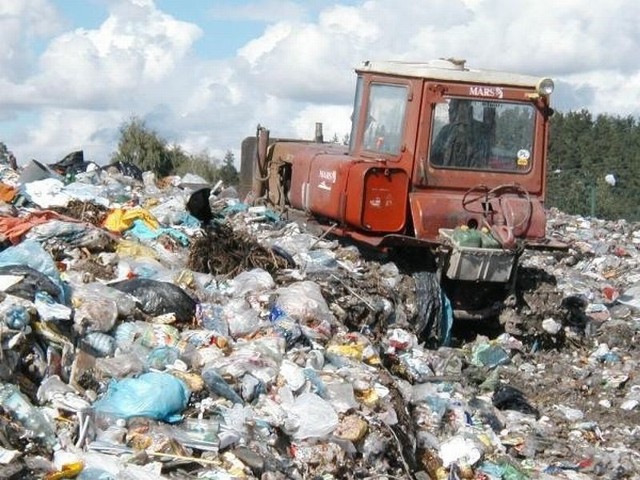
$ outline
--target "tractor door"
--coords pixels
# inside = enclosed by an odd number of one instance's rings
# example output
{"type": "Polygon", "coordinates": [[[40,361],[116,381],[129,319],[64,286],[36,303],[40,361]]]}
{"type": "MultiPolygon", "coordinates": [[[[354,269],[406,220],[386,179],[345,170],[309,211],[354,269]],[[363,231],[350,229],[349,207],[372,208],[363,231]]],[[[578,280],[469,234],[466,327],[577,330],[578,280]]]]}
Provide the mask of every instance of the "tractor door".
{"type": "Polygon", "coordinates": [[[345,219],[347,223],[371,232],[388,233],[399,233],[405,229],[407,214],[407,201],[419,111],[417,102],[413,102],[413,91],[416,87],[412,80],[385,77],[367,76],[361,86],[363,95],[356,95],[355,113],[354,118],[359,126],[352,131],[351,149],[355,160],[349,171],[349,175],[345,219]]]}

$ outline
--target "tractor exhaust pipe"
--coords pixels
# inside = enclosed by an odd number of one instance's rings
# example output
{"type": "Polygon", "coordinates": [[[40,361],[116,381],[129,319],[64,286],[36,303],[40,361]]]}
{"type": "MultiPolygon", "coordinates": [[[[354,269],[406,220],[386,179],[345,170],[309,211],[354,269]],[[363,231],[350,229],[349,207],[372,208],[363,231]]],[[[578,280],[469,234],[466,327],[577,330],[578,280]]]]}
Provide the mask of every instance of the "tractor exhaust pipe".
{"type": "Polygon", "coordinates": [[[317,143],[323,143],[323,125],[320,121],[315,124],[315,136],[314,141],[317,143]]]}
{"type": "Polygon", "coordinates": [[[268,177],[267,152],[269,144],[270,131],[262,126],[258,125],[256,133],[256,141],[254,170],[252,190],[256,198],[260,198],[266,193],[268,177]]]}

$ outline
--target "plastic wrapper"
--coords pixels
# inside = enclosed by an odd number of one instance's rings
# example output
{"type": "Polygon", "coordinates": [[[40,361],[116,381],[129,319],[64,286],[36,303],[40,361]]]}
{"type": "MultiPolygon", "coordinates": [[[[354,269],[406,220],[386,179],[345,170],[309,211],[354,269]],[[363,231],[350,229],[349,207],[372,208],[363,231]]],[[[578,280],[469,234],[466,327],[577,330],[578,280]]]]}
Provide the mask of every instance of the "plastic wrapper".
{"type": "Polygon", "coordinates": [[[96,358],[95,363],[96,369],[109,378],[124,378],[128,376],[140,374],[146,370],[145,358],[146,352],[141,352],[134,350],[133,351],[119,354],[111,358],[96,358]]]}
{"type": "Polygon", "coordinates": [[[341,382],[339,383],[330,383],[326,384],[326,388],[328,395],[328,399],[333,408],[339,413],[344,413],[353,409],[357,409],[359,405],[355,397],[353,385],[351,383],[341,382]]]}
{"type": "Polygon", "coordinates": [[[293,233],[283,235],[272,241],[272,245],[281,248],[295,258],[298,255],[307,253],[313,245],[318,243],[318,238],[308,233],[293,233]]]}
{"type": "Polygon", "coordinates": [[[196,307],[196,320],[205,328],[223,336],[229,336],[229,327],[227,320],[224,316],[224,307],[220,305],[208,303],[199,303],[196,307]]]}
{"type": "Polygon", "coordinates": [[[51,375],[44,380],[38,389],[37,394],[38,402],[49,403],[56,408],[73,412],[78,412],[89,408],[90,404],[78,394],[75,390],[65,383],[56,375],[51,375]]]}
{"type": "Polygon", "coordinates": [[[82,333],[89,332],[108,332],[115,326],[118,316],[118,308],[117,303],[113,300],[95,295],[85,296],[80,300],[74,294],[74,300],[77,305],[74,316],[74,323],[78,332],[82,333]]]}
{"type": "Polygon", "coordinates": [[[242,404],[243,400],[216,370],[215,368],[209,367],[205,367],[202,371],[201,376],[210,392],[216,395],[231,401],[234,403],[238,403],[242,404]]]}
{"type": "Polygon", "coordinates": [[[54,178],[45,178],[25,183],[23,187],[26,195],[35,204],[42,208],[61,207],[66,207],[71,199],[70,196],[63,192],[64,184],[61,180],[54,178]]]}
{"type": "Polygon", "coordinates": [[[126,351],[130,350],[135,345],[140,345],[149,349],[171,346],[177,346],[181,338],[180,332],[176,327],[166,324],[154,324],[143,322],[125,322],[117,326],[114,333],[116,345],[126,351]]]}
{"type": "Polygon", "coordinates": [[[145,256],[137,257],[130,257],[122,256],[117,266],[117,278],[124,280],[128,279],[137,278],[150,279],[158,281],[171,281],[173,273],[166,268],[160,261],[155,258],[145,256]]]}
{"type": "Polygon", "coordinates": [[[45,321],[62,320],[70,320],[72,315],[72,310],[67,306],[59,304],[47,293],[43,291],[38,291],[35,295],[34,305],[41,320],[45,321]]]}
{"type": "Polygon", "coordinates": [[[159,347],[150,351],[146,360],[146,364],[149,369],[158,370],[164,370],[168,366],[173,364],[180,358],[180,353],[178,349],[174,347],[159,347]]]}
{"type": "Polygon", "coordinates": [[[8,329],[15,330],[23,330],[28,326],[31,320],[31,314],[27,306],[17,304],[8,296],[4,301],[0,302],[0,320],[8,329]]]}
{"type": "Polygon", "coordinates": [[[481,440],[471,435],[455,435],[440,445],[439,454],[445,467],[449,467],[452,463],[460,463],[466,465],[473,465],[479,462],[483,457],[485,452],[485,448],[481,440]]]}
{"type": "Polygon", "coordinates": [[[217,452],[220,444],[218,434],[220,424],[219,420],[190,418],[176,425],[163,425],[160,427],[167,435],[176,440],[182,445],[189,448],[193,448],[204,451],[210,451],[217,452]]]}
{"type": "Polygon", "coordinates": [[[90,303],[97,299],[104,299],[112,301],[116,308],[118,318],[124,318],[134,315],[136,307],[136,299],[129,294],[99,282],[94,282],[86,284],[74,285],[72,289],[72,300],[76,305],[79,301],[81,307],[84,303],[90,303]]]}
{"type": "Polygon", "coordinates": [[[236,348],[227,356],[219,356],[207,363],[207,367],[215,368],[220,375],[233,377],[235,379],[239,379],[246,373],[250,373],[264,383],[270,383],[274,381],[278,373],[280,364],[283,356],[285,347],[284,340],[278,337],[264,337],[249,342],[236,344],[236,348]]]}
{"type": "Polygon", "coordinates": [[[326,250],[312,250],[305,253],[301,253],[295,257],[297,259],[296,263],[302,266],[303,272],[308,275],[325,275],[338,270],[339,265],[333,252],[326,250]]]}
{"type": "Polygon", "coordinates": [[[181,420],[181,412],[186,408],[190,395],[190,391],[184,382],[171,375],[163,373],[149,372],[134,378],[127,378],[120,381],[111,381],[106,394],[94,404],[95,412],[119,418],[128,419],[134,417],[146,417],[171,423],[181,420]]]}
{"type": "Polygon", "coordinates": [[[86,223],[52,220],[44,224],[37,225],[30,230],[26,237],[41,242],[45,242],[51,240],[62,241],[71,248],[85,248],[90,251],[97,252],[112,249],[115,242],[115,237],[103,230],[86,223]]]}
{"type": "Polygon", "coordinates": [[[312,393],[303,393],[294,400],[293,404],[287,407],[291,414],[297,418],[299,423],[298,427],[292,434],[294,438],[299,440],[313,438],[320,438],[325,437],[331,433],[338,425],[338,415],[329,402],[312,393]]]}

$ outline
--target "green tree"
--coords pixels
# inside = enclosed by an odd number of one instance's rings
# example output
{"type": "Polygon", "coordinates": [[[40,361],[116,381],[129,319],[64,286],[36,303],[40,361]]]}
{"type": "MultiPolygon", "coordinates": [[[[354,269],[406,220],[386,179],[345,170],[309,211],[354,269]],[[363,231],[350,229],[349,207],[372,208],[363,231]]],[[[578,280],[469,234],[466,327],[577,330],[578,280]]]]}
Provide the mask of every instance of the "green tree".
{"type": "Polygon", "coordinates": [[[120,139],[118,145],[118,149],[112,156],[112,163],[120,161],[125,162],[129,162],[135,165],[143,171],[152,171],[161,178],[171,174],[174,168],[175,152],[172,154],[165,140],[160,137],[155,131],[149,129],[141,119],[134,117],[128,122],[123,124],[120,128],[120,139]]]}
{"type": "Polygon", "coordinates": [[[218,168],[219,160],[213,157],[210,157],[207,152],[202,152],[194,156],[190,156],[185,160],[180,162],[176,167],[173,173],[177,175],[183,176],[188,173],[194,174],[199,176],[211,183],[215,183],[217,181],[219,174],[218,168]]]}
{"type": "Polygon", "coordinates": [[[633,117],[620,117],[608,115],[598,115],[595,119],[586,109],[578,112],[556,113],[551,120],[549,151],[547,205],[555,207],[569,214],[592,215],[605,219],[615,219],[624,218],[630,221],[640,220],[640,208],[637,200],[640,195],[640,125],[633,117]],[[604,180],[609,173],[616,177],[616,185],[612,186],[604,180]]]}
{"type": "Polygon", "coordinates": [[[237,170],[234,164],[235,160],[234,154],[229,150],[228,150],[225,155],[222,166],[220,168],[218,174],[219,179],[222,180],[225,185],[230,186],[237,186],[239,183],[239,175],[237,170]]]}

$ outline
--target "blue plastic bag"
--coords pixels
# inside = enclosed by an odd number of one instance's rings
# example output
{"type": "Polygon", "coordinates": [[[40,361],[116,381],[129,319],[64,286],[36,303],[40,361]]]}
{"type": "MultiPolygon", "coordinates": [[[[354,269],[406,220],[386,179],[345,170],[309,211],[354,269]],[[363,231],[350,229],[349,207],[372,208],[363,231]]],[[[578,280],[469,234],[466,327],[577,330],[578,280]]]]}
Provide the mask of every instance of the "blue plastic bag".
{"type": "Polygon", "coordinates": [[[128,378],[118,381],[112,381],[109,385],[106,395],[93,405],[96,412],[113,416],[119,418],[128,419],[134,417],[146,417],[173,423],[182,420],[181,412],[186,408],[190,396],[190,392],[186,384],[181,380],[167,373],[149,372],[134,378],[128,378]]]}
{"type": "Polygon", "coordinates": [[[36,240],[27,239],[16,245],[7,248],[0,253],[0,266],[11,265],[25,265],[47,276],[53,283],[59,287],[60,291],[59,295],[57,299],[61,304],[66,304],[67,293],[63,282],[60,277],[59,272],[51,255],[36,240]]]}

